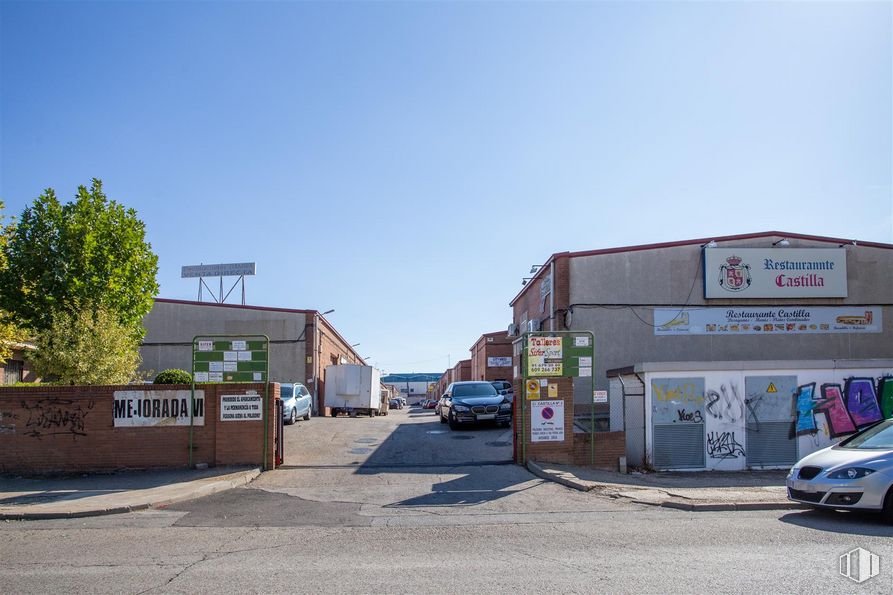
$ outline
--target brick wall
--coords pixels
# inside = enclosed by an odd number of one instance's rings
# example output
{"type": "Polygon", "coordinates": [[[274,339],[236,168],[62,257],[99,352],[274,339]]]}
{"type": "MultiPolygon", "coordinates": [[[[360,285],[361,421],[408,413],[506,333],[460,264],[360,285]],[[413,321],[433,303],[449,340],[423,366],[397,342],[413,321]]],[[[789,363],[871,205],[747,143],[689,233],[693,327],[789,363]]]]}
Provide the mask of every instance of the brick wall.
{"type": "Polygon", "coordinates": [[[540,400],[560,400],[564,402],[564,422],[565,440],[561,442],[530,442],[530,401],[523,401],[527,398],[521,378],[514,381],[515,399],[513,428],[514,438],[514,460],[522,464],[528,461],[580,466],[589,466],[602,469],[617,470],[618,458],[625,455],[625,432],[595,432],[595,454],[593,462],[592,445],[589,433],[574,431],[574,403],[572,378],[549,378],[549,384],[558,383],[558,398],[549,398],[545,388],[540,400]],[[526,432],[526,454],[522,448],[522,437],[526,432]],[[522,405],[524,412],[522,421],[522,405]]]}
{"type": "MultiPolygon", "coordinates": [[[[544,301],[540,298],[540,288],[551,267],[548,264],[539,270],[535,278],[528,283],[512,303],[513,311],[513,322],[521,326],[521,319],[532,320],[536,319],[541,321],[541,329],[545,331],[549,330],[550,303],[551,295],[547,294],[544,301]]],[[[566,253],[554,255],[554,277],[552,281],[552,290],[554,294],[554,330],[566,330],[564,324],[564,314],[569,305],[569,259],[566,253]]]]}
{"type": "MultiPolygon", "coordinates": [[[[123,386],[66,387],[14,387],[0,389],[0,472],[30,474],[83,472],[143,468],[186,468],[189,462],[189,426],[114,427],[114,392],[119,391],[159,391],[162,396],[190,389],[189,385],[127,385],[123,386]]],[[[193,426],[193,464],[206,463],[211,466],[244,464],[261,465],[264,459],[263,444],[264,425],[262,421],[220,421],[220,395],[241,395],[253,390],[262,395],[264,384],[229,385],[201,385],[204,395],[204,426],[193,426]]],[[[267,415],[268,430],[267,467],[274,468],[275,415],[267,415]]],[[[270,412],[274,411],[279,393],[279,384],[270,384],[270,412]]]]}
{"type": "MultiPolygon", "coordinates": [[[[311,337],[309,345],[316,345],[318,350],[317,357],[312,358],[312,362],[307,363],[308,386],[317,398],[318,415],[330,415],[330,409],[325,406],[325,370],[327,366],[341,363],[342,358],[349,364],[356,364],[365,365],[364,361],[324,318],[320,317],[318,327],[318,339],[315,335],[317,327],[312,327],[309,333],[311,337]],[[314,373],[314,365],[316,374],[318,387],[314,388],[308,383],[314,373]]],[[[312,349],[307,353],[312,353],[312,349]]]]}
{"type": "Polygon", "coordinates": [[[487,364],[489,357],[512,357],[512,339],[507,336],[505,331],[484,334],[471,349],[471,379],[491,381],[496,380],[511,380],[513,373],[512,366],[490,367],[487,364]]]}

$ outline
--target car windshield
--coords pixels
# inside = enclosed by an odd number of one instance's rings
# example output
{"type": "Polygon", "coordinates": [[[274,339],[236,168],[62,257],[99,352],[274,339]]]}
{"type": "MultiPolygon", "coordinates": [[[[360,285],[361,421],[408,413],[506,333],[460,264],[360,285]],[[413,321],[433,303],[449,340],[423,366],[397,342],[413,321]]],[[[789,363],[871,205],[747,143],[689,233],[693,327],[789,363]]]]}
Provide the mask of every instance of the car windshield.
{"type": "Polygon", "coordinates": [[[863,431],[840,443],[839,447],[851,449],[893,449],[893,420],[886,420],[863,431]]]}
{"type": "Polygon", "coordinates": [[[493,396],[497,395],[497,392],[493,385],[488,383],[475,383],[473,384],[460,384],[455,386],[453,390],[453,397],[487,396],[493,396]]]}
{"type": "Polygon", "coordinates": [[[289,386],[280,386],[280,399],[286,399],[291,398],[293,393],[293,387],[289,386]]]}

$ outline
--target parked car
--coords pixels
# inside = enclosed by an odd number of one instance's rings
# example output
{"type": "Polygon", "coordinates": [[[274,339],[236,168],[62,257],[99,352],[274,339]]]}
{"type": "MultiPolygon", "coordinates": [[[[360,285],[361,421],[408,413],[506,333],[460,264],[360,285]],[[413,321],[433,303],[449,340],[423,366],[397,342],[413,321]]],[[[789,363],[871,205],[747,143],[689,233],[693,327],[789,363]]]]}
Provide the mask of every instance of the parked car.
{"type": "Polygon", "coordinates": [[[307,388],[301,384],[284,383],[280,385],[280,397],[282,401],[285,422],[289,424],[294,424],[299,417],[308,420],[311,418],[312,398],[307,388]]]}
{"type": "Polygon", "coordinates": [[[432,399],[433,400],[426,400],[425,404],[423,405],[423,409],[432,409],[432,410],[436,407],[437,403],[437,401],[432,399]]]}
{"type": "Polygon", "coordinates": [[[499,394],[506,396],[509,401],[513,401],[513,384],[510,382],[502,380],[490,382],[497,390],[499,394]]]}
{"type": "Polygon", "coordinates": [[[865,428],[836,445],[820,450],[805,457],[795,464],[785,480],[789,499],[819,508],[868,510],[881,512],[886,522],[893,523],[893,420],[887,419],[865,428]]]}
{"type": "Polygon", "coordinates": [[[389,404],[388,409],[402,409],[402,407],[399,400],[395,398],[393,398],[389,400],[389,404]]]}
{"type": "Polygon", "coordinates": [[[511,424],[512,410],[512,403],[504,395],[500,395],[497,390],[490,382],[478,381],[464,381],[450,384],[440,403],[440,423],[449,423],[450,429],[456,429],[461,425],[467,425],[487,421],[492,421],[503,427],[507,427],[511,424]]]}

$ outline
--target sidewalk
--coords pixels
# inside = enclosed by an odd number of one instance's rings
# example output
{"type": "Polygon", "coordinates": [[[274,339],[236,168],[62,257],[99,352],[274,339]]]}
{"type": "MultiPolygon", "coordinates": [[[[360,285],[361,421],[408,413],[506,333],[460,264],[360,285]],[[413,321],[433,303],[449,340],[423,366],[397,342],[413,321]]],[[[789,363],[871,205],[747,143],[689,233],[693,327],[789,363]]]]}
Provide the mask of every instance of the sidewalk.
{"type": "Polygon", "coordinates": [[[200,470],[176,470],[136,471],[68,477],[31,479],[11,476],[0,476],[0,520],[25,520],[71,518],[122,513],[198,498],[247,484],[260,474],[259,468],[235,467],[220,467],[200,470]]]}
{"type": "Polygon", "coordinates": [[[787,499],[784,481],[787,472],[783,470],[730,472],[709,471],[705,472],[678,472],[632,473],[628,474],[546,463],[528,462],[528,469],[537,476],[578,490],[595,492],[608,497],[628,499],[636,503],[693,511],[768,510],[799,509],[804,507],[787,499]]]}

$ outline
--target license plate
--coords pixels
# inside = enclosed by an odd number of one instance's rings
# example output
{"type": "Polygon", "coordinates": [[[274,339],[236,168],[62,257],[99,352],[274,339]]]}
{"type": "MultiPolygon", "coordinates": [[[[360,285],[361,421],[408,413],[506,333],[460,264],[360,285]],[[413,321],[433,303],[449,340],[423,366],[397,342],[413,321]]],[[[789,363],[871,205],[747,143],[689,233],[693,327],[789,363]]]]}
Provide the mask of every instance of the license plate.
{"type": "Polygon", "coordinates": [[[816,492],[816,486],[809,483],[805,481],[793,481],[793,489],[806,492],[816,492]]]}
{"type": "Polygon", "coordinates": [[[496,418],[496,414],[479,414],[481,415],[477,415],[477,419],[480,420],[492,420],[496,418]]]}

